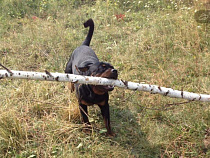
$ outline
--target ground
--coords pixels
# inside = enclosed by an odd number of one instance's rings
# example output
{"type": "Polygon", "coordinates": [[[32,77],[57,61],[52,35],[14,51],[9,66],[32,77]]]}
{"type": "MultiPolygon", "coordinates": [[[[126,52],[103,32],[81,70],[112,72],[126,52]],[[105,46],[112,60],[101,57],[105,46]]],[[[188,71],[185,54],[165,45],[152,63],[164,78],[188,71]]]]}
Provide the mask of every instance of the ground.
{"type": "MultiPolygon", "coordinates": [[[[119,72],[119,79],[136,82],[156,85],[203,94],[210,94],[210,84],[209,23],[198,23],[194,16],[196,11],[208,9],[206,0],[191,0],[183,1],[175,0],[165,1],[151,0],[133,1],[121,0],[117,1],[109,0],[100,1],[100,0],[73,1],[63,0],[58,1],[52,0],[1,0],[0,5],[1,14],[0,19],[0,63],[12,70],[64,72],[65,65],[72,51],[82,43],[88,30],[83,27],[82,23],[91,17],[95,23],[95,30],[91,44],[100,60],[112,63],[119,72]]],[[[69,92],[66,83],[4,79],[0,79],[0,157],[129,157],[209,157],[210,113],[209,103],[199,102],[187,102],[183,100],[142,92],[138,92],[117,88],[110,94],[110,101],[111,125],[117,137],[106,137],[104,124],[97,106],[89,107],[92,129],[91,133],[84,133],[75,95],[69,92]]]]}

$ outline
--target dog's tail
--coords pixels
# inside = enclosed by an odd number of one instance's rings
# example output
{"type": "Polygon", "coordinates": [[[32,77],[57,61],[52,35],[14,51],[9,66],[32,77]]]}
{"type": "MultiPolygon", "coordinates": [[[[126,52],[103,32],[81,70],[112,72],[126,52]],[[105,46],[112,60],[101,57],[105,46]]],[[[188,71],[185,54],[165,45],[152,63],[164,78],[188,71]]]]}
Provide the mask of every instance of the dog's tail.
{"type": "Polygon", "coordinates": [[[90,45],[90,41],[91,41],[94,30],[94,23],[92,19],[87,20],[84,24],[84,26],[85,28],[90,27],[89,30],[88,34],[82,45],[90,46],[88,45],[90,45]]]}

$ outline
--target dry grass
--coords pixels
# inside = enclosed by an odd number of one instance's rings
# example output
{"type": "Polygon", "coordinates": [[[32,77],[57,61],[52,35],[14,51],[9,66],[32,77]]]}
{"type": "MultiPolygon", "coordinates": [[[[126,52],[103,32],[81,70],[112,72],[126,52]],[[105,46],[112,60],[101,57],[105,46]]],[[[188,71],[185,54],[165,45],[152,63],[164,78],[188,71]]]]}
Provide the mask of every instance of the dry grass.
{"type": "MultiPolygon", "coordinates": [[[[13,0],[10,4],[6,1],[0,2],[3,11],[0,20],[0,62],[4,65],[13,70],[63,72],[64,68],[69,56],[74,49],[81,44],[87,32],[81,24],[90,17],[94,19],[96,27],[91,46],[96,52],[100,60],[111,62],[120,72],[119,78],[136,82],[142,82],[194,92],[210,94],[210,81],[209,28],[209,24],[198,24],[194,19],[195,10],[204,9],[204,5],[199,1],[141,1],[143,3],[123,1],[70,1],[48,1],[44,0],[28,1],[22,5],[15,6],[15,2],[22,4],[19,0],[13,0]],[[116,14],[125,14],[124,19],[116,20],[116,14]],[[34,9],[30,9],[29,4],[34,5],[34,9]],[[41,4],[37,8],[35,4],[41,4]]],[[[137,157],[210,157],[209,146],[205,144],[208,138],[210,122],[210,111],[208,103],[191,102],[187,104],[173,105],[164,110],[163,109],[171,103],[183,102],[183,100],[174,99],[142,92],[134,92],[117,88],[110,93],[111,117],[111,124],[117,136],[113,138],[105,137],[104,126],[98,107],[89,107],[92,129],[89,134],[82,132],[84,127],[81,123],[76,98],[68,89],[65,83],[18,80],[0,80],[0,157],[137,157]]]]}

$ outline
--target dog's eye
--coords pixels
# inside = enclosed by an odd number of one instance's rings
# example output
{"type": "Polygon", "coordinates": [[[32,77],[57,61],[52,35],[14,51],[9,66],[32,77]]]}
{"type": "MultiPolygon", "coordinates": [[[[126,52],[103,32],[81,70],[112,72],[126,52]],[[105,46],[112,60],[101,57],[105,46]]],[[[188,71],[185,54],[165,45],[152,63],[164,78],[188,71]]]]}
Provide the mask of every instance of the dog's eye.
{"type": "Polygon", "coordinates": [[[102,65],[102,68],[105,69],[106,69],[106,65],[102,65]]]}

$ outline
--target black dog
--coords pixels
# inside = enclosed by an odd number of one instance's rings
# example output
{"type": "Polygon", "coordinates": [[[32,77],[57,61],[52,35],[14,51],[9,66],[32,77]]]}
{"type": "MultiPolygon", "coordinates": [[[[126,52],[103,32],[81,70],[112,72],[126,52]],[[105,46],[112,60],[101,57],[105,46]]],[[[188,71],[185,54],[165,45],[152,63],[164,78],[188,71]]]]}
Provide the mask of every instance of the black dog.
{"type": "MultiPolygon", "coordinates": [[[[117,71],[111,64],[104,62],[100,62],[95,53],[89,46],[93,34],[94,28],[94,23],[92,19],[90,19],[84,23],[84,28],[90,27],[89,30],[88,34],[85,40],[81,46],[75,49],[70,58],[66,66],[65,73],[90,76],[102,77],[112,79],[117,79],[118,75],[117,71]]],[[[73,91],[75,87],[76,88],[76,92],[80,108],[80,111],[83,119],[83,123],[90,124],[87,116],[88,112],[87,110],[87,106],[91,105],[96,104],[100,107],[107,131],[107,135],[113,135],[110,125],[110,117],[108,99],[109,101],[109,96],[108,91],[111,91],[115,88],[112,86],[99,86],[80,84],[71,84],[73,85],[71,87],[73,91]]]]}

